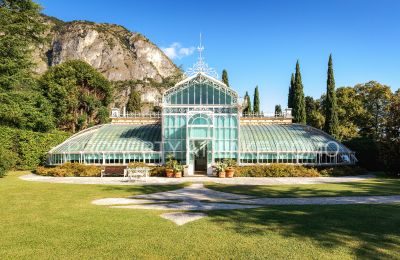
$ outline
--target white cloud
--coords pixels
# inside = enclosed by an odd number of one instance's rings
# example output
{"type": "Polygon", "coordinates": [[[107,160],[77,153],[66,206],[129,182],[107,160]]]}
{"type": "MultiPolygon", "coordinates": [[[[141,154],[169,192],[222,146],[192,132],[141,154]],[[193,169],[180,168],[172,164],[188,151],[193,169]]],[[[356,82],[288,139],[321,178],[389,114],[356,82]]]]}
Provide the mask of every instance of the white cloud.
{"type": "Polygon", "coordinates": [[[164,53],[171,59],[181,59],[184,57],[192,55],[195,49],[195,47],[182,47],[182,45],[178,42],[174,42],[168,47],[163,47],[161,48],[164,53]]]}

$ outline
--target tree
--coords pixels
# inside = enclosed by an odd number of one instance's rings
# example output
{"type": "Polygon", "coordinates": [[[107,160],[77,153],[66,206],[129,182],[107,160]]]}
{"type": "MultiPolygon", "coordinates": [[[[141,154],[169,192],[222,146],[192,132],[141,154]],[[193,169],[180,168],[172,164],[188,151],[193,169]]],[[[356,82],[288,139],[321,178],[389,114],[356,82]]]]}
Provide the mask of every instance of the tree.
{"type": "Polygon", "coordinates": [[[385,125],[389,109],[390,101],[392,97],[392,93],[390,87],[379,83],[374,81],[369,82],[364,84],[359,84],[355,86],[355,90],[364,107],[364,114],[362,114],[358,124],[359,125],[361,134],[364,136],[370,137],[376,140],[380,140],[384,135],[384,125],[385,125]]]}
{"type": "Polygon", "coordinates": [[[8,91],[10,92],[0,93],[0,124],[3,125],[13,127],[20,129],[26,129],[41,132],[46,132],[55,128],[55,120],[52,109],[53,107],[51,103],[40,93],[33,91],[8,91]]]}
{"type": "Polygon", "coordinates": [[[32,77],[33,69],[35,65],[32,60],[31,53],[35,44],[44,42],[44,32],[47,27],[41,20],[40,12],[41,7],[30,0],[0,0],[0,90],[23,89],[34,84],[34,81],[32,77]]]}
{"type": "Polygon", "coordinates": [[[132,88],[130,93],[129,98],[127,105],[127,111],[130,112],[140,112],[141,110],[141,98],[140,93],[136,91],[132,88]]]}
{"type": "Polygon", "coordinates": [[[353,138],[359,137],[359,133],[360,119],[365,112],[362,102],[358,95],[353,87],[341,87],[336,89],[337,104],[338,128],[338,132],[336,136],[337,139],[342,141],[349,140],[353,138]]]}
{"type": "Polygon", "coordinates": [[[384,164],[386,170],[391,173],[397,177],[400,176],[400,120],[400,90],[397,90],[393,97],[392,97],[387,116],[387,120],[385,124],[385,135],[382,142],[381,149],[381,157],[384,164]]]}
{"type": "Polygon", "coordinates": [[[282,110],[281,105],[275,105],[275,116],[281,117],[283,114],[282,115],[282,110]]]}
{"type": "Polygon", "coordinates": [[[230,87],[229,83],[227,70],[224,69],[222,73],[222,82],[224,83],[229,87],[230,87]]]}
{"type": "Polygon", "coordinates": [[[299,63],[299,61],[297,61],[296,65],[295,82],[293,94],[293,106],[292,108],[293,120],[295,123],[306,124],[306,119],[305,102],[303,88],[299,63]]]}
{"type": "Polygon", "coordinates": [[[293,108],[293,100],[295,85],[295,77],[293,73],[292,72],[291,79],[289,88],[288,99],[288,108],[293,108]]]}
{"type": "Polygon", "coordinates": [[[311,97],[306,95],[305,100],[305,104],[307,117],[306,120],[307,125],[309,125],[319,129],[322,129],[324,125],[325,119],[325,118],[321,112],[321,104],[320,100],[315,100],[311,97]]]}
{"type": "Polygon", "coordinates": [[[244,107],[242,113],[243,111],[243,115],[249,114],[252,113],[251,102],[250,96],[249,95],[247,91],[246,92],[246,93],[244,97],[244,107]]]}
{"type": "Polygon", "coordinates": [[[42,77],[40,81],[40,86],[43,93],[54,105],[53,112],[56,118],[56,121],[59,128],[74,132],[96,124],[105,122],[104,114],[111,99],[112,90],[110,82],[101,74],[85,62],[77,60],[72,60],[50,68],[42,77]]]}
{"type": "Polygon", "coordinates": [[[258,114],[260,114],[260,107],[259,92],[258,87],[257,85],[254,92],[254,96],[253,107],[254,105],[253,113],[258,114]]]}
{"type": "Polygon", "coordinates": [[[325,103],[325,120],[324,131],[333,136],[336,137],[338,136],[338,125],[337,106],[335,86],[335,82],[334,77],[332,59],[332,55],[330,55],[329,58],[328,64],[327,89],[325,103]]]}

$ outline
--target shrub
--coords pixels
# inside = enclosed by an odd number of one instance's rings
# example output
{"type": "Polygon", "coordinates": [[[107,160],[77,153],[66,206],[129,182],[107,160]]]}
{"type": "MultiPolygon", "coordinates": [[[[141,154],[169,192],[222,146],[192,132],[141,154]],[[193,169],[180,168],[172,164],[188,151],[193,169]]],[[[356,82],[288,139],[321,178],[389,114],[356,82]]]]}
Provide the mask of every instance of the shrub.
{"type": "Polygon", "coordinates": [[[261,165],[245,166],[237,167],[235,175],[238,177],[316,177],[320,176],[319,172],[314,168],[310,168],[302,166],[281,164],[272,164],[270,165],[261,165]]]}
{"type": "Polygon", "coordinates": [[[29,169],[33,169],[37,166],[45,162],[47,152],[53,147],[65,140],[70,134],[64,132],[58,131],[47,133],[36,132],[7,127],[0,127],[0,149],[3,149],[14,158],[15,166],[18,169],[28,170],[29,169]]]}
{"type": "Polygon", "coordinates": [[[337,166],[335,167],[328,167],[330,168],[319,167],[318,170],[322,176],[346,176],[357,175],[366,174],[367,172],[367,170],[361,167],[357,166],[337,166]]]}
{"type": "Polygon", "coordinates": [[[37,167],[35,173],[39,175],[45,176],[66,177],[96,177],[100,176],[101,171],[101,167],[76,163],[66,163],[64,164],[59,166],[53,167],[40,167],[42,166],[37,167]]]}
{"type": "Polygon", "coordinates": [[[164,177],[165,176],[165,172],[166,168],[165,166],[155,166],[157,167],[152,167],[150,171],[150,176],[164,177]]]}
{"type": "Polygon", "coordinates": [[[6,150],[0,147],[0,178],[4,177],[5,176],[7,171],[15,167],[16,162],[16,158],[17,156],[13,153],[6,150]]]}

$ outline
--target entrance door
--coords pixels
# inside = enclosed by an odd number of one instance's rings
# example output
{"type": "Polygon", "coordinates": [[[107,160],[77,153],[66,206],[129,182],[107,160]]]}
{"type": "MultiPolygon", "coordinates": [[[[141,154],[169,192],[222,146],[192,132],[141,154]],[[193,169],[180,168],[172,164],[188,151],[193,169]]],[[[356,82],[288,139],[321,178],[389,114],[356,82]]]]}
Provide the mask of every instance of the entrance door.
{"type": "Polygon", "coordinates": [[[194,169],[196,174],[206,174],[207,170],[207,141],[195,141],[196,152],[194,158],[194,169]]]}

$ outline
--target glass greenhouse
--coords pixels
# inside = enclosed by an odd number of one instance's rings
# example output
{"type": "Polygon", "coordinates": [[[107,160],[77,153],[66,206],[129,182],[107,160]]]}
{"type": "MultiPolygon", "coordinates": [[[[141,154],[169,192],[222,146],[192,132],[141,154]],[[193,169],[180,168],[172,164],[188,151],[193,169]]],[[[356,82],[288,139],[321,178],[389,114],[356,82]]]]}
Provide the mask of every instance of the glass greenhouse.
{"type": "Polygon", "coordinates": [[[198,49],[200,53],[197,63],[185,73],[188,77],[163,93],[161,108],[161,113],[144,115],[120,113],[119,109],[113,109],[111,115],[112,123],[96,126],[77,133],[49,152],[48,164],[55,165],[70,162],[99,165],[126,165],[132,162],[144,162],[148,164],[164,164],[168,155],[172,154],[180,163],[188,166],[187,175],[203,172],[212,175],[212,167],[216,162],[226,159],[236,160],[239,165],[279,163],[313,165],[336,165],[353,164],[357,161],[355,153],[324,132],[308,126],[292,123],[291,109],[286,109],[283,115],[264,116],[250,114],[242,117],[242,105],[236,92],[218,79],[217,73],[204,62],[201,53],[204,48],[200,46],[198,49]]]}
{"type": "Polygon", "coordinates": [[[158,115],[120,115],[119,111],[113,110],[112,123],[93,127],[76,134],[49,152],[49,164],[54,165],[61,164],[65,162],[76,162],[99,165],[125,165],[131,162],[144,162],[150,164],[164,164],[167,154],[173,154],[176,159],[187,166],[189,175],[199,172],[212,173],[212,165],[221,160],[229,158],[236,160],[240,165],[255,164],[286,163],[292,164],[325,165],[355,164],[356,160],[354,152],[349,149],[324,132],[308,126],[291,123],[290,109],[282,117],[268,117],[256,115],[242,116],[241,107],[237,93],[220,81],[202,71],[198,71],[178,84],[164,92],[161,106],[162,112],[158,115]]]}

